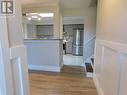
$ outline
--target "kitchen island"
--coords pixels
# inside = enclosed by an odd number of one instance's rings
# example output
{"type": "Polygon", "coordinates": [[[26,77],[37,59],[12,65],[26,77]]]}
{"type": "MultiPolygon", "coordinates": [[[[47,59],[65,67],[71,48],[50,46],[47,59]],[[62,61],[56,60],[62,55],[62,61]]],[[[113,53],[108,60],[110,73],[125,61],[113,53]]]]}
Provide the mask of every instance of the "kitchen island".
{"type": "Polygon", "coordinates": [[[61,39],[25,39],[24,42],[27,48],[27,49],[28,65],[30,70],[36,70],[45,71],[49,71],[60,72],[61,69],[63,64],[63,45],[62,47],[63,40],[61,39]]]}

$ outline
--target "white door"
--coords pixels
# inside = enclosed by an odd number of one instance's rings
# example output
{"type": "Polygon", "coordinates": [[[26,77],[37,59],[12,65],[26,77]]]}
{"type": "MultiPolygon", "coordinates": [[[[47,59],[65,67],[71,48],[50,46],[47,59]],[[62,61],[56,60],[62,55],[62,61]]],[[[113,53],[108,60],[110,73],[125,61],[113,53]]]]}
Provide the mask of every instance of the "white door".
{"type": "Polygon", "coordinates": [[[29,95],[29,87],[28,74],[28,70],[26,56],[26,51],[25,47],[23,43],[23,39],[21,27],[21,8],[20,1],[18,0],[14,0],[15,2],[15,8],[16,6],[15,12],[15,16],[13,17],[9,17],[9,18],[5,16],[3,18],[1,15],[0,20],[0,95],[29,95]]]}

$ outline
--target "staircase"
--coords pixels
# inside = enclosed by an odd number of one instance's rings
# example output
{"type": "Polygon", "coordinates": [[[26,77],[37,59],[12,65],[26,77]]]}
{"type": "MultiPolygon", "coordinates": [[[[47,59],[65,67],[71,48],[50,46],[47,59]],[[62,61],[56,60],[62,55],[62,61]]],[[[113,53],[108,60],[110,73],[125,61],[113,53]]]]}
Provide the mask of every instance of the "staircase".
{"type": "Polygon", "coordinates": [[[89,78],[93,78],[93,74],[94,64],[94,58],[92,58],[91,57],[90,62],[86,62],[85,64],[86,76],[87,77],[89,78]]]}

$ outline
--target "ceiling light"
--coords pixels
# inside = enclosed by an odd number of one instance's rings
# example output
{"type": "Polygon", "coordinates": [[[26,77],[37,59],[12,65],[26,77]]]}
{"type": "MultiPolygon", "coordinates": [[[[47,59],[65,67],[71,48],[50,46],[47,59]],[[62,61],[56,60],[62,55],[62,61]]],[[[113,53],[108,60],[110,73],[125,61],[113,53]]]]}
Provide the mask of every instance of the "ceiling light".
{"type": "Polygon", "coordinates": [[[38,21],[42,20],[40,19],[42,18],[38,18],[38,21]]]}
{"type": "Polygon", "coordinates": [[[26,19],[31,20],[31,18],[29,17],[26,19]]]}
{"type": "Polygon", "coordinates": [[[42,17],[53,17],[54,15],[54,13],[39,13],[38,15],[42,17]]]}
{"type": "Polygon", "coordinates": [[[37,16],[30,16],[35,19],[39,17],[37,16]]]}

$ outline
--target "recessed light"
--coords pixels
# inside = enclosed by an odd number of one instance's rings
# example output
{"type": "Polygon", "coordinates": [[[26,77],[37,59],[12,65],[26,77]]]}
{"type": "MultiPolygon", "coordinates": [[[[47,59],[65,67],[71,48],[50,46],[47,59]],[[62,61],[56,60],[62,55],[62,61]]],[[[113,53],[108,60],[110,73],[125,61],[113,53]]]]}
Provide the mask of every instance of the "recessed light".
{"type": "Polygon", "coordinates": [[[53,17],[54,15],[54,13],[39,13],[38,15],[42,17],[53,17]]]}
{"type": "Polygon", "coordinates": [[[38,18],[38,21],[42,20],[40,19],[42,18],[38,18]]]}
{"type": "Polygon", "coordinates": [[[31,20],[31,18],[29,17],[26,19],[31,20]]]}

